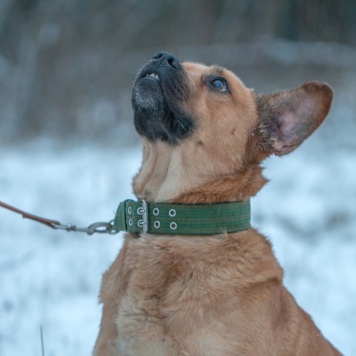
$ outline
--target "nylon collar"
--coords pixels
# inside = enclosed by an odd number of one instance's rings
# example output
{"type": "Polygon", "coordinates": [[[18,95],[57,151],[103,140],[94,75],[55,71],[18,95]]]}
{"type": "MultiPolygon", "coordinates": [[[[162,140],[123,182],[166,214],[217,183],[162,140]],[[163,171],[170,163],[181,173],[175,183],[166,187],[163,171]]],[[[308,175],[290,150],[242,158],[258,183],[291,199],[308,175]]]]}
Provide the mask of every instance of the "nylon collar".
{"type": "Polygon", "coordinates": [[[244,202],[239,201],[237,202],[212,204],[195,205],[160,203],[150,203],[143,201],[126,200],[120,203],[115,216],[113,228],[117,231],[125,231],[133,233],[137,233],[187,235],[207,235],[236,232],[249,229],[250,227],[250,201],[244,202]]]}

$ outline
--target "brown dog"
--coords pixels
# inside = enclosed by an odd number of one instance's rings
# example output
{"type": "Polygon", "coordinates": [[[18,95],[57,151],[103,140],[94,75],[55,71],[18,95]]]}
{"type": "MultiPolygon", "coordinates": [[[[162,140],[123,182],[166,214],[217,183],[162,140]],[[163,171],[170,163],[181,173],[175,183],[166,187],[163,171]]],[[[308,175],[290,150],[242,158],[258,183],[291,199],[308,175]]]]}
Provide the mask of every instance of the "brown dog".
{"type": "MultiPolygon", "coordinates": [[[[336,355],[340,354],[321,334],[309,316],[296,303],[294,299],[282,284],[283,272],[272,251],[270,243],[252,227],[240,232],[195,236],[180,235],[126,234],[122,250],[103,278],[100,296],[103,308],[100,331],[94,350],[94,355],[155,356],[290,355],[336,355]]],[[[270,95],[255,96],[233,73],[221,67],[179,62],[175,57],[167,53],[158,53],[138,74],[133,91],[133,102],[135,126],[143,141],[143,160],[141,169],[134,179],[133,185],[136,196],[149,202],[162,202],[184,204],[209,204],[227,202],[246,201],[257,193],[265,183],[260,163],[271,154],[284,155],[294,150],[320,125],[328,113],[333,97],[332,89],[326,84],[318,82],[307,83],[296,89],[270,95]]]]}

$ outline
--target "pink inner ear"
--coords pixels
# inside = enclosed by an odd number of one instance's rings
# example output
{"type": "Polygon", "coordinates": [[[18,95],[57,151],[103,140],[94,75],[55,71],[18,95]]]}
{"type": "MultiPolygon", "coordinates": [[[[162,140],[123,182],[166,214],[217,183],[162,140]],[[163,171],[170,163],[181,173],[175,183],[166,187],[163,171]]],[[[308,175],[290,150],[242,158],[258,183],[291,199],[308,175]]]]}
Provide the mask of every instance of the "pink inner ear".
{"type": "Polygon", "coordinates": [[[278,153],[283,154],[283,151],[282,153],[284,146],[285,148],[285,144],[281,141],[276,141],[278,142],[275,142],[273,146],[274,146],[274,148],[278,153]]]}
{"type": "Polygon", "coordinates": [[[293,132],[298,120],[296,115],[295,114],[291,112],[287,112],[286,114],[282,115],[279,119],[281,133],[282,139],[286,140],[291,134],[293,132]]]}
{"type": "Polygon", "coordinates": [[[276,139],[274,143],[274,149],[280,154],[285,154],[290,152],[303,142],[320,124],[325,117],[320,118],[320,97],[306,94],[305,92],[298,92],[289,97],[285,104],[287,104],[279,114],[277,114],[278,127],[278,131],[276,139]]]}
{"type": "Polygon", "coordinates": [[[261,131],[264,137],[268,137],[269,144],[273,147],[272,152],[278,155],[282,155],[291,152],[305,140],[320,125],[327,115],[330,108],[333,96],[332,90],[327,84],[319,82],[309,82],[298,88],[288,91],[267,95],[262,95],[257,97],[258,109],[261,117],[262,125],[261,131]]]}
{"type": "Polygon", "coordinates": [[[278,118],[278,131],[276,139],[274,143],[274,149],[280,154],[285,154],[291,151],[304,141],[310,134],[314,130],[310,130],[313,125],[312,111],[308,112],[308,108],[303,105],[305,107],[301,107],[296,110],[291,109],[287,110],[282,114],[278,118]]]}

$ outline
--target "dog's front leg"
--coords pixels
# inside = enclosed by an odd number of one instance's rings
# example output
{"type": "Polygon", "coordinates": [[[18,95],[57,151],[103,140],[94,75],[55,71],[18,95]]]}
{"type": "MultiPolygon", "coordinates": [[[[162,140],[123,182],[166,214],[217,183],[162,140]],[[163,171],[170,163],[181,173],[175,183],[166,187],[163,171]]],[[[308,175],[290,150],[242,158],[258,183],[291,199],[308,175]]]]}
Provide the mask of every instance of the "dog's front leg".
{"type": "Polygon", "coordinates": [[[93,354],[96,356],[118,356],[118,346],[117,342],[118,338],[118,334],[117,325],[116,325],[114,316],[118,312],[113,308],[104,305],[103,310],[100,329],[98,337],[95,345],[93,354]]]}
{"type": "Polygon", "coordinates": [[[125,290],[127,283],[129,272],[124,267],[125,258],[127,247],[125,242],[118,256],[109,269],[105,272],[103,276],[100,294],[100,302],[103,303],[103,311],[101,321],[99,334],[96,341],[93,354],[96,356],[118,356],[119,348],[118,342],[119,332],[117,325],[117,317],[118,317],[120,301],[125,290]]]}

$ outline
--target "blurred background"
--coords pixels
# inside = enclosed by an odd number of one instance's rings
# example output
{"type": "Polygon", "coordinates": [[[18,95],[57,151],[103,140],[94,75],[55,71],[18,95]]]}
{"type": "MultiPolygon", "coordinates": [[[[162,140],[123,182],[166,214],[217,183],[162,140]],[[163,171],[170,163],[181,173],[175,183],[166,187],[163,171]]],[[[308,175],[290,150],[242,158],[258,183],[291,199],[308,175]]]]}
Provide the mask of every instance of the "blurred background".
{"type": "Polygon", "coordinates": [[[24,137],[36,137],[43,135],[66,137],[76,135],[107,139],[110,132],[115,139],[122,125],[127,123],[131,116],[129,96],[132,82],[139,68],[155,53],[163,49],[172,52],[182,59],[221,64],[237,72],[247,85],[259,90],[274,90],[299,84],[303,81],[318,78],[329,82],[335,87],[341,87],[345,92],[342,104],[353,104],[355,93],[352,89],[355,83],[356,5],[354,0],[322,0],[224,1],[208,0],[184,1],[169,1],[65,0],[50,2],[43,0],[2,0],[0,6],[0,90],[1,124],[0,137],[2,142],[24,137]]]}
{"type": "MultiPolygon", "coordinates": [[[[352,0],[273,0],[269,1],[197,0],[193,1],[83,0],[0,0],[0,199],[25,210],[69,223],[87,225],[97,220],[110,220],[119,201],[132,197],[130,183],[140,164],[140,139],[133,130],[130,91],[137,71],[158,51],[173,52],[179,59],[221,65],[234,71],[248,87],[254,88],[257,93],[289,89],[311,80],[326,81],[334,88],[335,96],[333,107],[325,123],[299,150],[283,159],[273,158],[267,160],[265,174],[272,181],[253,201],[253,224],[270,239],[285,271],[286,284],[302,307],[310,313],[321,330],[345,355],[356,355],[356,180],[356,2],[352,0]]],[[[0,355],[42,355],[40,329],[43,333],[45,355],[89,355],[96,337],[101,311],[97,299],[101,275],[119,252],[123,235],[93,237],[50,230],[2,210],[0,216],[0,355]]]]}

